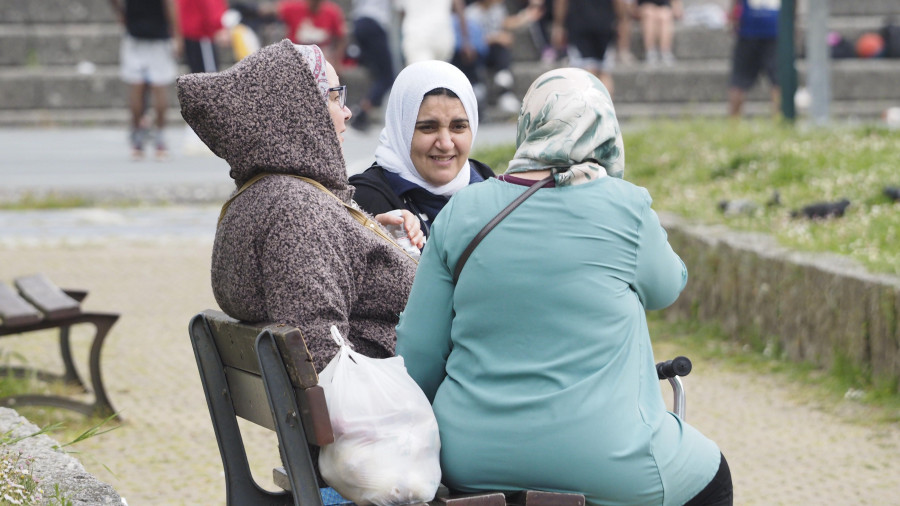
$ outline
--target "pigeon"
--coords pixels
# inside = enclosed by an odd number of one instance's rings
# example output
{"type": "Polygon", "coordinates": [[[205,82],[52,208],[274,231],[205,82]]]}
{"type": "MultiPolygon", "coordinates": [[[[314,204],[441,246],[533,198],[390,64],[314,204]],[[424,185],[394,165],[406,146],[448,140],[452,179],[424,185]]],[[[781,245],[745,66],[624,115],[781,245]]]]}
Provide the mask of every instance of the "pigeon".
{"type": "Polygon", "coordinates": [[[891,187],[889,186],[884,188],[884,194],[888,197],[895,202],[900,201],[900,187],[891,187]]]}
{"type": "Polygon", "coordinates": [[[817,202],[806,206],[799,210],[795,210],[791,212],[791,217],[794,218],[804,216],[811,219],[835,217],[842,217],[846,209],[850,204],[849,199],[843,199],[835,202],[817,202]]]}
{"type": "MultiPolygon", "coordinates": [[[[761,206],[754,201],[747,199],[738,199],[736,200],[722,200],[718,202],[717,206],[722,213],[729,216],[740,215],[740,214],[753,215],[761,206]]],[[[781,205],[780,194],[776,189],[766,203],[766,207],[773,207],[781,205]]]]}
{"type": "Polygon", "coordinates": [[[726,215],[732,216],[742,214],[752,215],[759,207],[755,202],[743,199],[737,200],[721,200],[718,204],[719,210],[726,215]]]}

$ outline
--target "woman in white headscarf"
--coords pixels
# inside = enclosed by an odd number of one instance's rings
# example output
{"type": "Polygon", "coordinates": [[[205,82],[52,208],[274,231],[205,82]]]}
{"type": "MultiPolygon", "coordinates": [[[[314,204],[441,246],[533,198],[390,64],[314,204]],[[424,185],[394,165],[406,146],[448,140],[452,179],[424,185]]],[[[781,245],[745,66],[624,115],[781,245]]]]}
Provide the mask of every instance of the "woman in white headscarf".
{"type": "Polygon", "coordinates": [[[559,69],[543,74],[529,87],[518,122],[517,151],[505,175],[459,191],[436,219],[416,273],[410,296],[397,328],[397,352],[432,403],[440,428],[443,483],[457,491],[538,489],[585,494],[588,504],[732,504],[730,471],[716,444],[672,413],[665,411],[644,311],[663,308],[674,302],[688,280],[685,265],[668,243],[647,191],[624,180],[624,147],[609,92],[597,78],[581,69],[559,69]],[[472,252],[454,283],[454,272],[465,248],[483,226],[531,185],[550,176],[550,184],[537,190],[490,231],[472,252]]]}
{"type": "Polygon", "coordinates": [[[430,225],[453,194],[466,186],[495,176],[489,166],[468,157],[478,129],[478,110],[474,92],[469,81],[459,69],[446,62],[433,60],[415,63],[406,67],[396,78],[385,110],[385,123],[375,153],[375,164],[364,172],[350,177],[350,184],[355,187],[354,200],[365,210],[373,214],[382,214],[394,209],[408,209],[421,220],[421,228],[427,235],[430,225]]]}

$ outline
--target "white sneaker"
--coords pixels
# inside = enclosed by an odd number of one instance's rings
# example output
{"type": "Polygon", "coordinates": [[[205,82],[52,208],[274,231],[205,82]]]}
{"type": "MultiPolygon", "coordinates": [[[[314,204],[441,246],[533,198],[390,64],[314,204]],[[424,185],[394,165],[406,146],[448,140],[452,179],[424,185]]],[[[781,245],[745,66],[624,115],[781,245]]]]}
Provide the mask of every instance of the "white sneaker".
{"type": "Polygon", "coordinates": [[[662,64],[667,67],[671,67],[675,65],[676,60],[672,52],[668,51],[662,53],[661,58],[662,64]]]}
{"type": "Polygon", "coordinates": [[[654,67],[658,65],[660,61],[660,56],[658,50],[647,50],[645,57],[645,63],[649,66],[654,67]]]}

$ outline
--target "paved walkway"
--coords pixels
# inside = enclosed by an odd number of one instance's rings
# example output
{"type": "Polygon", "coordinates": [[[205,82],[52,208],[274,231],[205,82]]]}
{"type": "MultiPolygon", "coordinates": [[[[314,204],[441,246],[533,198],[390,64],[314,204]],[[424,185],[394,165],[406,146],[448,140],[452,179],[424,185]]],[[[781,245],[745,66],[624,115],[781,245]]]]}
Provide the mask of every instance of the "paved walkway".
{"type": "MultiPolygon", "coordinates": [[[[209,267],[214,221],[199,217],[192,234],[161,234],[148,226],[147,234],[111,234],[76,241],[61,231],[53,240],[48,235],[32,240],[0,240],[0,279],[42,271],[62,285],[90,289],[86,309],[121,312],[122,316],[112,331],[104,351],[103,372],[111,400],[127,421],[118,429],[78,444],[78,458],[92,474],[112,485],[132,505],[224,505],[224,482],[221,464],[187,332],[189,319],[202,309],[216,307],[210,288],[209,267]]],[[[688,420],[719,443],[732,467],[738,505],[825,505],[896,504],[900,493],[900,428],[896,424],[866,423],[866,411],[848,401],[839,414],[810,400],[806,390],[778,378],[747,375],[710,360],[696,361],[694,373],[686,379],[688,420]]],[[[93,182],[98,186],[112,179],[136,178],[149,183],[178,175],[164,164],[124,162],[95,146],[98,156],[78,169],[72,167],[79,143],[77,133],[70,139],[62,132],[0,133],[0,176],[6,185],[19,171],[10,169],[7,161],[39,159],[7,144],[13,138],[22,143],[34,142],[30,150],[46,144],[48,167],[24,164],[20,170],[47,170],[49,186],[65,177],[59,170],[80,171],[69,175],[73,180],[86,179],[94,164],[109,163],[93,182]],[[71,142],[69,156],[52,151],[48,137],[57,135],[61,142],[71,142]]],[[[253,468],[262,483],[271,484],[270,471],[278,460],[275,440],[271,432],[245,425],[244,443],[252,450],[253,468]]],[[[4,338],[3,353],[21,352],[33,362],[54,364],[54,354],[41,351],[54,343],[48,334],[45,340],[4,338]]],[[[184,165],[182,169],[217,174],[216,159],[184,165]]],[[[107,148],[121,153],[121,133],[109,132],[107,148]]],[[[672,356],[678,351],[665,343],[658,343],[658,356],[672,356]]],[[[75,344],[86,345],[87,331],[75,329],[75,344]]],[[[197,209],[188,206],[169,209],[189,214],[197,209]]],[[[0,238],[7,233],[9,222],[0,223],[0,238]]],[[[47,220],[51,227],[57,218],[47,220]]]]}
{"type": "MultiPolygon", "coordinates": [[[[165,134],[172,150],[169,161],[160,162],[151,157],[141,161],[130,161],[125,130],[112,128],[49,129],[0,129],[0,201],[8,201],[20,195],[85,195],[110,201],[120,198],[138,199],[142,201],[171,200],[178,202],[219,201],[219,197],[233,191],[233,181],[229,178],[227,163],[214,155],[181,127],[168,129],[165,134]]],[[[374,161],[374,150],[377,145],[379,130],[373,128],[364,133],[349,128],[344,134],[345,140],[343,146],[349,174],[361,172],[374,161]]],[[[475,149],[503,143],[513,143],[515,139],[515,123],[482,123],[475,141],[475,149]]]]}

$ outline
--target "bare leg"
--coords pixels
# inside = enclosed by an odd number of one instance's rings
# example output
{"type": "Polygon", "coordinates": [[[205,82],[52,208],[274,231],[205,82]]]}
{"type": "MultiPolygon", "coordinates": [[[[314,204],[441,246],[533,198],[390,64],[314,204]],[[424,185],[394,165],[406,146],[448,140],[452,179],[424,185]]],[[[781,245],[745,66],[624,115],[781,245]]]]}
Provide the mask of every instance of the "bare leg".
{"type": "Polygon", "coordinates": [[[659,30],[659,48],[662,53],[671,53],[673,44],[674,30],[674,17],[672,9],[667,7],[658,8],[656,14],[657,14],[659,30]]]}
{"type": "Polygon", "coordinates": [[[166,125],[166,115],[168,108],[168,86],[164,85],[160,86],[152,86],[155,120],[154,124],[155,130],[156,155],[158,159],[162,159],[167,158],[167,147],[163,136],[163,132],[166,125]]]}
{"type": "Polygon", "coordinates": [[[155,127],[158,129],[163,129],[166,124],[166,115],[168,108],[168,90],[167,86],[153,86],[152,88],[155,117],[155,127]]]}
{"type": "Polygon", "coordinates": [[[770,91],[772,109],[773,117],[778,118],[781,113],[781,92],[780,87],[773,86],[770,91]]]}
{"type": "Polygon", "coordinates": [[[745,95],[745,92],[739,88],[733,87],[729,89],[729,115],[733,118],[740,118],[745,95]]]}
{"type": "Polygon", "coordinates": [[[648,64],[655,64],[659,63],[660,49],[659,45],[660,29],[659,7],[651,4],[645,4],[641,6],[641,23],[645,54],[645,59],[648,64]]]}
{"type": "Polygon", "coordinates": [[[132,130],[140,129],[143,116],[145,112],[145,106],[144,95],[147,84],[145,83],[138,83],[136,84],[129,85],[129,105],[131,117],[130,119],[132,130]]]}
{"type": "Polygon", "coordinates": [[[602,71],[597,71],[592,73],[602,82],[609,92],[611,98],[614,97],[614,83],[612,75],[606,72],[602,71]]]}
{"type": "Polygon", "coordinates": [[[133,159],[138,160],[143,157],[143,146],[146,134],[143,123],[143,119],[146,107],[145,94],[147,90],[147,84],[143,82],[129,85],[130,136],[129,136],[132,151],[131,155],[133,159]]]}
{"type": "Polygon", "coordinates": [[[617,25],[617,38],[616,47],[619,61],[624,64],[632,63],[633,57],[630,49],[632,29],[631,9],[635,7],[626,3],[623,7],[626,11],[621,17],[617,25]]]}

